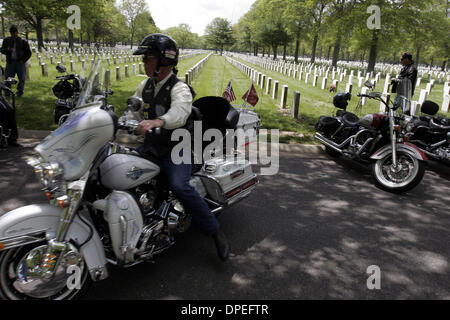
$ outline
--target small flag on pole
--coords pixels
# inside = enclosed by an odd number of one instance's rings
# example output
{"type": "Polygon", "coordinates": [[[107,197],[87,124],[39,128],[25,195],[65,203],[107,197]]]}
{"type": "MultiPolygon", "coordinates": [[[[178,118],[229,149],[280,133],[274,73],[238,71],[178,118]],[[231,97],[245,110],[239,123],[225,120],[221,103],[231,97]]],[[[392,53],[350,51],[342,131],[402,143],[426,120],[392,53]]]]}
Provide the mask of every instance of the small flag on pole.
{"type": "Polygon", "coordinates": [[[255,106],[257,103],[259,99],[255,88],[252,82],[251,88],[242,96],[243,101],[244,100],[246,104],[247,102],[253,106],[255,106]]]}
{"type": "Polygon", "coordinates": [[[234,101],[236,99],[232,86],[232,81],[230,81],[225,90],[223,94],[223,98],[224,98],[230,102],[234,101]]]}

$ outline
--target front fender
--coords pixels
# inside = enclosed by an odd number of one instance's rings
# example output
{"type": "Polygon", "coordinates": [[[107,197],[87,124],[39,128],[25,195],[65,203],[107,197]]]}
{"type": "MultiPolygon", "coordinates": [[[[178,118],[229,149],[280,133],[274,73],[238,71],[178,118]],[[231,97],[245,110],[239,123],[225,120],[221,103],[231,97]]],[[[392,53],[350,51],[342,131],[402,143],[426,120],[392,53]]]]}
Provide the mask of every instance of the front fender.
{"type": "MultiPolygon", "coordinates": [[[[7,249],[18,246],[55,237],[62,213],[60,208],[46,204],[34,204],[9,211],[0,217],[0,243],[3,243],[4,249],[7,249]]],[[[95,281],[104,279],[108,276],[106,268],[107,263],[103,245],[96,230],[87,217],[83,217],[89,226],[76,215],[71,223],[65,238],[66,241],[73,240],[80,245],[89,238],[92,230],[92,236],[90,240],[79,249],[84,258],[92,278],[95,281]]]]}
{"type": "MultiPolygon", "coordinates": [[[[406,153],[419,160],[426,161],[427,159],[426,155],[416,146],[412,144],[404,142],[405,143],[399,143],[396,145],[397,149],[397,151],[402,151],[406,153]]],[[[374,153],[370,158],[374,160],[378,160],[383,158],[387,155],[391,153],[392,153],[392,148],[391,144],[388,144],[383,147],[374,153]]]]}

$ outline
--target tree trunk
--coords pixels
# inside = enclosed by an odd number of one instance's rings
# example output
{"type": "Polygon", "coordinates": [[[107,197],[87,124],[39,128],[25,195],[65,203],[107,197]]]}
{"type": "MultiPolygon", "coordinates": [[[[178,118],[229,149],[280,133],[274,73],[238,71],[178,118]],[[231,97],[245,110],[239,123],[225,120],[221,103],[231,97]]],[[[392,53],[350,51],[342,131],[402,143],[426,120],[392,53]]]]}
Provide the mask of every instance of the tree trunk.
{"type": "Polygon", "coordinates": [[[447,65],[448,59],[447,59],[445,60],[444,60],[442,64],[441,71],[445,71],[447,65]]]}
{"type": "Polygon", "coordinates": [[[339,35],[336,40],[334,45],[333,56],[332,63],[332,67],[337,67],[337,63],[339,58],[340,46],[340,44],[341,40],[339,35]]]}
{"type": "Polygon", "coordinates": [[[73,32],[70,28],[69,31],[69,47],[72,51],[74,48],[74,37],[73,32]]]}
{"type": "Polygon", "coordinates": [[[371,45],[370,50],[368,64],[368,72],[370,72],[374,71],[375,63],[376,63],[377,51],[378,39],[378,35],[376,30],[373,31],[373,36],[371,45]]]}
{"type": "Polygon", "coordinates": [[[300,42],[301,28],[298,28],[296,36],[295,50],[294,57],[295,63],[298,63],[298,57],[300,42]]]}
{"type": "Polygon", "coordinates": [[[276,60],[277,58],[277,45],[273,45],[272,47],[273,51],[273,56],[274,54],[273,60],[276,60]]]}
{"type": "Polygon", "coordinates": [[[300,41],[298,38],[296,39],[295,48],[294,59],[295,63],[298,63],[298,57],[299,49],[300,41]]]}
{"type": "Polygon", "coordinates": [[[331,59],[330,58],[330,55],[332,47],[333,46],[329,46],[328,49],[327,56],[327,60],[331,59]]]}
{"type": "Polygon", "coordinates": [[[284,42],[283,47],[283,60],[286,61],[287,49],[287,42],[284,42]]]}
{"type": "Polygon", "coordinates": [[[415,63],[416,67],[419,65],[420,53],[422,46],[422,44],[419,44],[417,48],[415,60],[415,63]]]}
{"type": "Polygon", "coordinates": [[[43,32],[42,23],[42,19],[38,18],[37,17],[36,26],[36,33],[38,44],[38,51],[40,51],[41,52],[43,48],[45,48],[43,41],[43,32]]]}
{"type": "Polygon", "coordinates": [[[4,18],[2,14],[1,18],[2,30],[2,37],[4,40],[5,36],[5,31],[4,18]]]}
{"type": "Polygon", "coordinates": [[[60,40],[59,35],[58,28],[59,27],[55,26],[55,30],[57,45],[58,48],[60,48],[60,40]]]}
{"type": "Polygon", "coordinates": [[[311,60],[310,62],[313,63],[315,62],[316,50],[317,45],[318,41],[318,34],[316,34],[313,41],[312,51],[312,55],[311,60]]]}

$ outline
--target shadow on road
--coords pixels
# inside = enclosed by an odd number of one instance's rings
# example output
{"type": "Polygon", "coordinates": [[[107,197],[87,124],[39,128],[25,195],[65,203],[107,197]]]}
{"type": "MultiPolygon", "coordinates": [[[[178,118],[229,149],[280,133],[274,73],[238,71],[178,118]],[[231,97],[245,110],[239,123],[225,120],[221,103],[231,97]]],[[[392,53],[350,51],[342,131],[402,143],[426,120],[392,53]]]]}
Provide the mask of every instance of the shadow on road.
{"type": "MultiPolygon", "coordinates": [[[[335,160],[323,155],[307,156],[281,153],[280,170],[276,176],[261,176],[260,184],[251,196],[225,212],[219,220],[231,244],[232,254],[228,262],[222,264],[217,257],[212,239],[194,228],[179,236],[176,245],[157,259],[155,264],[145,263],[126,270],[110,266],[110,278],[94,284],[85,299],[450,299],[450,232],[450,188],[446,169],[435,168],[427,171],[421,184],[406,194],[396,195],[381,191],[372,185],[369,169],[347,160],[335,160]],[[381,290],[367,289],[367,267],[377,265],[381,271],[381,290]]],[[[19,165],[31,152],[31,148],[25,148],[10,157],[0,156],[1,191],[0,214],[39,198],[40,186],[31,171],[19,165]]]]}

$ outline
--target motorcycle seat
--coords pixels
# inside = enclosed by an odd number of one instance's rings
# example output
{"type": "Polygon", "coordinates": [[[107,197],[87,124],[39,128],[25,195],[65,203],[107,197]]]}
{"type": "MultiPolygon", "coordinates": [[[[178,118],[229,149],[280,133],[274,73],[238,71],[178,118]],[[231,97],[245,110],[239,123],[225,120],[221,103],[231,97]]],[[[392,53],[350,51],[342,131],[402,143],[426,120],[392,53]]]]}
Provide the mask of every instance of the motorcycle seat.
{"type": "Polygon", "coordinates": [[[346,126],[355,127],[359,125],[359,118],[354,114],[350,112],[346,112],[342,117],[342,119],[344,123],[346,126]]]}
{"type": "Polygon", "coordinates": [[[448,126],[444,126],[446,125],[439,124],[435,122],[435,119],[432,119],[430,122],[430,129],[434,131],[450,131],[450,125],[448,126]]]}

